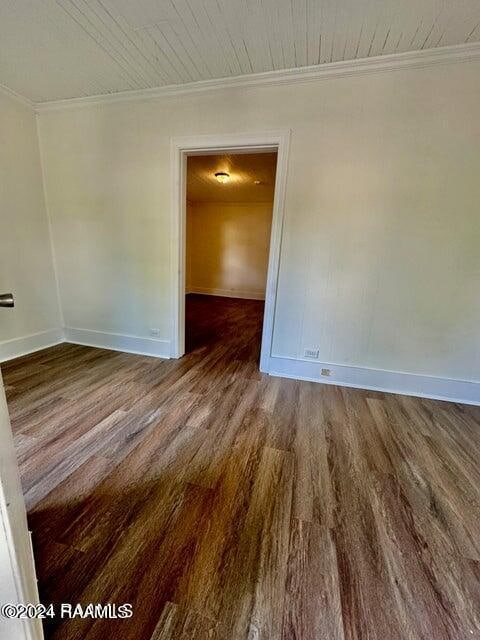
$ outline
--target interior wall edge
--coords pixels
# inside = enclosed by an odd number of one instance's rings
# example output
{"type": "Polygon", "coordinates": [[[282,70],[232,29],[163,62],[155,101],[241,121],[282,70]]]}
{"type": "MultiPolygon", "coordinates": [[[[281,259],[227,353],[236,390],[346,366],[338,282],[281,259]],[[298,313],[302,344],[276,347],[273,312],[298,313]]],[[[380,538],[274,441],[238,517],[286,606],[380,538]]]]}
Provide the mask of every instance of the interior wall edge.
{"type": "Polygon", "coordinates": [[[19,103],[29,108],[35,112],[35,103],[26,97],[20,94],[6,86],[0,83],[0,92],[19,103]]]}
{"type": "Polygon", "coordinates": [[[35,123],[36,127],[38,151],[39,151],[41,179],[42,184],[43,198],[47,224],[50,247],[50,253],[52,261],[58,310],[61,326],[63,327],[65,324],[61,294],[60,285],[58,263],[53,232],[52,218],[49,203],[47,183],[46,172],[46,164],[45,160],[39,119],[38,114],[35,114],[35,123]]]}
{"type": "Polygon", "coordinates": [[[270,356],[264,372],[274,376],[334,385],[440,400],[480,406],[480,382],[475,382],[436,377],[416,374],[330,364],[316,361],[309,361],[270,356]],[[329,376],[321,375],[325,369],[331,372],[329,376]]]}

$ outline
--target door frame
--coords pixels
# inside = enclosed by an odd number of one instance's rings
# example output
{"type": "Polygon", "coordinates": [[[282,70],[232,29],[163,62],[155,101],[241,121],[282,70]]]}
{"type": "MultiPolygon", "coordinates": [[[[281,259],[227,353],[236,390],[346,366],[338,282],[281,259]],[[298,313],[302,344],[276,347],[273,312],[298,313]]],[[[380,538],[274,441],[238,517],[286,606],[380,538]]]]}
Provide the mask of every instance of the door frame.
{"type": "Polygon", "coordinates": [[[277,152],[277,162],[269,253],[260,361],[260,370],[267,373],[271,355],[283,224],[289,147],[291,130],[276,130],[272,131],[236,134],[219,134],[175,137],[171,139],[171,192],[172,196],[171,239],[172,315],[171,348],[171,358],[179,358],[185,354],[185,300],[186,256],[186,188],[187,156],[224,153],[249,153],[273,151],[277,152]]]}
{"type": "MultiPolygon", "coordinates": [[[[1,586],[2,604],[26,604],[39,605],[39,600],[36,573],[30,534],[28,528],[25,503],[22,491],[19,470],[1,372],[0,370],[0,437],[2,444],[0,451],[0,572],[3,581],[1,586]]],[[[43,640],[42,620],[38,618],[8,618],[0,617],[0,637],[8,637],[4,633],[19,640],[43,640]]]]}

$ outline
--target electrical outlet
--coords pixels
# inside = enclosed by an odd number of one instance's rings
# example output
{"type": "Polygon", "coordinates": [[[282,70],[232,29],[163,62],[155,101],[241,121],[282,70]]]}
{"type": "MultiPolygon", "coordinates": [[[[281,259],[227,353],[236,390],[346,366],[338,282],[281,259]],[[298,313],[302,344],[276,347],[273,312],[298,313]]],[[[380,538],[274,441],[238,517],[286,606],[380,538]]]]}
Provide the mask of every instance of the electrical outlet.
{"type": "Polygon", "coordinates": [[[322,368],[321,371],[321,375],[324,376],[329,377],[331,374],[331,370],[327,368],[322,368]]]}
{"type": "Polygon", "coordinates": [[[305,349],[304,354],[305,357],[309,358],[318,359],[319,357],[319,350],[309,349],[305,349]]]}
{"type": "Polygon", "coordinates": [[[160,334],[160,330],[157,328],[150,328],[150,335],[153,337],[158,337],[160,334]]]}

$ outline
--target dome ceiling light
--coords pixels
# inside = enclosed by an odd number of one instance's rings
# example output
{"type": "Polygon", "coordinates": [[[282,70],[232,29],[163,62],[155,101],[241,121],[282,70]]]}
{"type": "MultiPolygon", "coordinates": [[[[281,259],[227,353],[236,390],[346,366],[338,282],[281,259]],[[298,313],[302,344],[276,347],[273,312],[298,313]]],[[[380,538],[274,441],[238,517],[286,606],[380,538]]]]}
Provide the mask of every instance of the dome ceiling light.
{"type": "Polygon", "coordinates": [[[222,183],[220,184],[224,184],[226,183],[230,180],[230,176],[228,173],[224,172],[216,172],[214,175],[218,182],[222,183]]]}

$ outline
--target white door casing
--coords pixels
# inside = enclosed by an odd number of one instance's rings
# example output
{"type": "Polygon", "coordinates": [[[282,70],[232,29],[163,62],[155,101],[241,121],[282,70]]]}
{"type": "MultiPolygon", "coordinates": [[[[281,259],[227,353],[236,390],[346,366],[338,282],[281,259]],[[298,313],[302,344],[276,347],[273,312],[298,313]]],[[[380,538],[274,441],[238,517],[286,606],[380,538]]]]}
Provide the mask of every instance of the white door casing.
{"type": "Polygon", "coordinates": [[[172,314],[171,357],[180,358],[185,352],[185,284],[186,204],[186,160],[188,155],[199,155],[215,153],[252,153],[266,151],[277,151],[277,167],[275,185],[265,302],[260,362],[260,370],[268,373],[272,344],[283,221],[290,134],[290,130],[272,131],[235,134],[218,134],[181,137],[171,138],[171,191],[172,197],[171,242],[172,314]]]}
{"type": "MultiPolygon", "coordinates": [[[[0,372],[0,607],[5,604],[38,604],[38,591],[31,542],[27,524],[25,505],[21,487],[19,472],[2,378],[0,372]]],[[[0,640],[43,640],[42,622],[37,619],[8,619],[0,615],[0,640]]]]}

